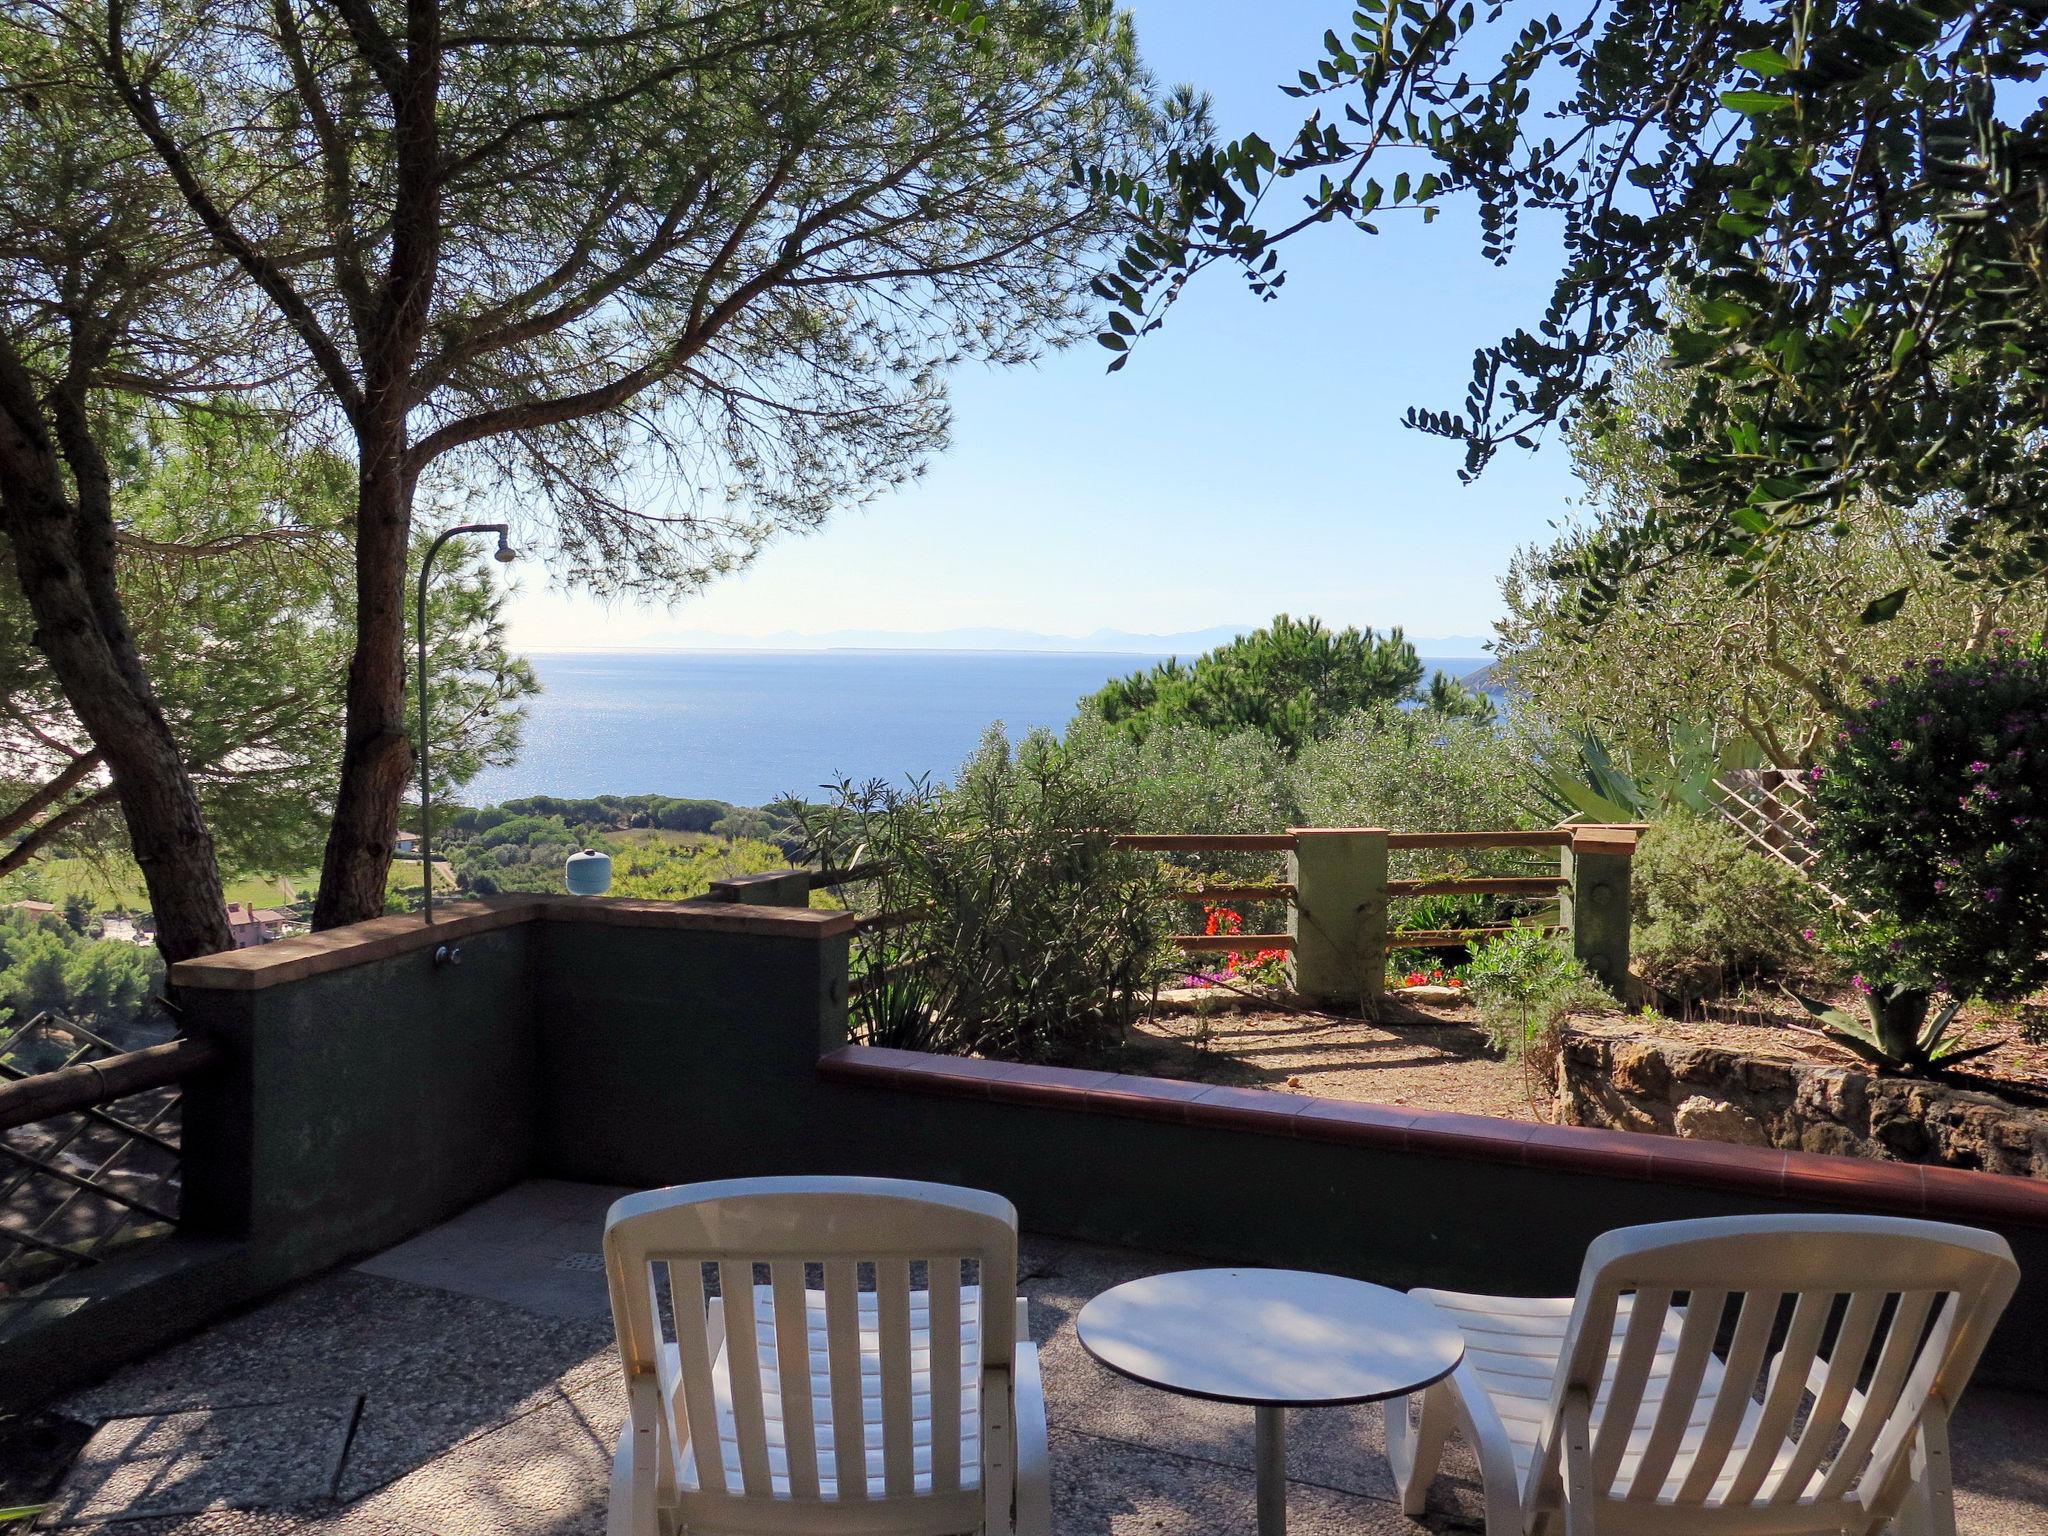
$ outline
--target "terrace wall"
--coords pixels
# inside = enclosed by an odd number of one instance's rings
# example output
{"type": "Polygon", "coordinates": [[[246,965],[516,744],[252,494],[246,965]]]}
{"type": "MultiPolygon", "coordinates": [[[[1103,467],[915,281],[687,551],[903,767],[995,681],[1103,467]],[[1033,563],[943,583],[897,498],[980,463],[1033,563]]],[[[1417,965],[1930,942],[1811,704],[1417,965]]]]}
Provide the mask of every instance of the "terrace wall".
{"type": "Polygon", "coordinates": [[[848,914],[701,902],[672,904],[520,898],[454,907],[431,927],[402,918],[185,964],[173,972],[189,1031],[223,1046],[224,1062],[188,1089],[187,1230],[166,1253],[106,1265],[46,1323],[0,1337],[0,1381],[45,1394],[299,1277],[398,1240],[523,1177],[541,1175],[643,1186],[751,1174],[837,1171],[938,1179],[1000,1190],[1037,1231],[1241,1262],[1321,1268],[1385,1282],[1558,1295],[1571,1289],[1586,1243],[1611,1226],[1692,1216],[1798,1208],[1931,1215],[1995,1228],[2012,1241],[2026,1278],[1983,1370],[2008,1383],[2037,1384],[2048,1369],[2048,1188],[2001,1176],[1319,1100],[1296,1095],[848,1047],[845,1042],[848,914]],[[52,1340],[99,1339],[91,1357],[64,1354],[52,1340]],[[461,965],[435,965],[435,949],[460,944],[461,965]]]}

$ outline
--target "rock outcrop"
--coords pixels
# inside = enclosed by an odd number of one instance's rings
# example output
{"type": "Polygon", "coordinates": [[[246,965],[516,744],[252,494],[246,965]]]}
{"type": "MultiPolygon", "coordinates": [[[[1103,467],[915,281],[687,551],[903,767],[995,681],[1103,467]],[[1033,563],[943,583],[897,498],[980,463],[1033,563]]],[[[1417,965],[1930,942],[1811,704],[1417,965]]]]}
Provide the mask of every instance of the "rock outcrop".
{"type": "Polygon", "coordinates": [[[1855,1066],[1826,1064],[1792,1053],[1754,1053],[1672,1039],[1638,1031],[1574,1024],[1563,1031],[1558,1069],[1558,1094],[1564,1123],[1666,1134],[1732,1143],[1933,1164],[2034,1177],[2048,1177],[2048,1110],[1930,1081],[1880,1076],[1855,1066]]]}

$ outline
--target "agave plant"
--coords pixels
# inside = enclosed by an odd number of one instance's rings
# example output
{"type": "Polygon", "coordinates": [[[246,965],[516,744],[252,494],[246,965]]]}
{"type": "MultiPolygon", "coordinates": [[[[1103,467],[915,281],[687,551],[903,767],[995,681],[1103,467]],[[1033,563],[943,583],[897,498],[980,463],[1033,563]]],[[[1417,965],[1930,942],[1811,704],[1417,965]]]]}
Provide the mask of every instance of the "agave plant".
{"type": "Polygon", "coordinates": [[[1951,997],[1935,1008],[1933,995],[1927,988],[1907,983],[1884,983],[1872,986],[1863,994],[1864,1018],[1795,991],[1791,994],[1822,1026],[1827,1036],[1883,1070],[1925,1074],[1998,1049],[1999,1042],[1967,1048],[1949,1033],[1962,1006],[1962,998],[1951,997]]]}
{"type": "Polygon", "coordinates": [[[1607,744],[1591,729],[1574,733],[1570,758],[1541,762],[1537,787],[1545,800],[1561,815],[1602,823],[1646,822],[1678,807],[1703,815],[1713,814],[1712,784],[1721,774],[1756,765],[1762,760],[1754,741],[1743,735],[1718,742],[1709,727],[1675,722],[1670,728],[1666,745],[1668,760],[1664,766],[1636,772],[1618,762],[1607,744]]]}

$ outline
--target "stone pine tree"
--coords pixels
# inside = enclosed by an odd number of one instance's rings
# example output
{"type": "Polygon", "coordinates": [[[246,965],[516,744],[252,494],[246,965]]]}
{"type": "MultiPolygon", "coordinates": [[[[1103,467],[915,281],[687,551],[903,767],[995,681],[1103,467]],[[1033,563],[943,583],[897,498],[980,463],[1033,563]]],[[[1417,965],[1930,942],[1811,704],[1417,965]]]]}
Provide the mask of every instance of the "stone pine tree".
{"type": "MultiPolygon", "coordinates": [[[[351,648],[353,587],[344,528],[354,489],[352,464],[333,450],[295,445],[287,426],[272,416],[218,404],[195,404],[170,414],[98,412],[112,465],[117,587],[128,627],[227,871],[300,871],[319,859],[339,756],[343,685],[351,648]]],[[[58,851],[123,855],[118,785],[105,774],[106,757],[44,654],[28,641],[36,622],[27,602],[0,587],[0,839],[0,878],[58,851]]],[[[482,558],[446,569],[430,597],[430,629],[437,699],[433,761],[438,791],[515,752],[522,719],[516,704],[537,685],[529,668],[507,654],[501,616],[503,589],[482,558]]]]}
{"type": "Polygon", "coordinates": [[[1269,736],[1291,755],[1353,712],[1389,707],[1415,697],[1424,671],[1413,647],[1397,629],[1382,637],[1369,628],[1332,630],[1316,618],[1297,620],[1281,613],[1270,625],[1240,636],[1184,665],[1175,658],[1124,679],[1115,679],[1084,701],[1105,723],[1125,735],[1141,739],[1155,729],[1184,723],[1223,733],[1250,730],[1269,736]]]}
{"type": "MultiPolygon", "coordinates": [[[[39,744],[64,757],[0,814],[0,835],[17,844],[57,817],[59,833],[115,800],[157,918],[160,948],[171,961],[230,947],[215,849],[187,764],[150,678],[122,601],[117,566],[116,480],[120,467],[105,432],[107,390],[116,382],[131,398],[165,406],[218,386],[217,360],[255,354],[254,339],[230,276],[180,218],[167,218],[163,185],[44,36],[11,23],[0,28],[0,526],[22,607],[0,603],[0,683],[13,698],[43,670],[69,702],[80,740],[54,735],[39,744]]],[[[27,753],[9,753],[7,779],[28,775],[27,753]]],[[[6,735],[38,732],[37,721],[9,715],[6,735]]]]}
{"type": "Polygon", "coordinates": [[[559,577],[603,589],[681,593],[739,562],[776,529],[803,525],[913,475],[946,434],[943,369],[961,356],[1011,362],[1092,327],[1084,264],[1121,216],[1071,171],[1076,162],[1143,170],[1158,137],[1128,27],[1100,0],[844,0],[840,3],[559,0],[545,7],[495,0],[60,0],[64,45],[91,54],[198,226],[288,329],[297,367],[358,461],[353,533],[356,627],[339,782],[314,921],[328,927],[380,912],[402,794],[414,764],[404,704],[407,557],[420,487],[455,480],[496,489],[559,577]]]}
{"type": "MultiPolygon", "coordinates": [[[[1241,267],[1264,298],[1280,291],[1282,244],[1318,225],[1342,221],[1372,234],[1392,220],[1429,219],[1458,199],[1476,210],[1484,254],[1508,261],[1526,212],[1562,229],[1563,259],[1549,305],[1524,328],[1479,352],[1462,406],[1409,412],[1410,425],[1462,442],[1473,475],[1505,444],[1529,447],[1552,422],[1606,409],[1610,364],[1639,336],[1662,334],[1690,389],[1663,435],[1669,469],[1661,515],[1585,548],[1570,574],[1593,609],[1612,603],[1629,576],[1658,560],[1706,553],[1741,578],[1768,566],[1781,537],[1829,526],[1862,497],[1906,511],[1937,497],[1951,504],[1936,549],[1991,580],[2025,580],[2048,566],[2048,198],[2048,25],[2027,0],[1769,0],[1753,5],[1603,0],[1564,16],[1466,0],[1365,0],[1290,91],[1316,107],[1293,140],[1280,149],[1255,135],[1175,156],[1160,178],[1095,177],[1149,221],[1100,291],[1118,305],[1101,339],[1121,364],[1196,272],[1215,263],[1241,267]]],[[[1892,618],[1909,595],[1902,586],[1869,594],[1868,621],[1892,618]]]]}

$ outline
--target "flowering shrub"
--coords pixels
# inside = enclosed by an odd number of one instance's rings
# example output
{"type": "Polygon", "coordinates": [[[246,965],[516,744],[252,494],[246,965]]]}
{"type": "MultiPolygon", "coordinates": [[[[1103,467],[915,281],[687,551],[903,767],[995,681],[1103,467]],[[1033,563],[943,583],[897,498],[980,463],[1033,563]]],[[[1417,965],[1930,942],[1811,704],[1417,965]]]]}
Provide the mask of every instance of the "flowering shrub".
{"type": "MultiPolygon", "coordinates": [[[[1248,982],[1260,985],[1281,986],[1286,980],[1287,952],[1279,949],[1262,949],[1249,956],[1237,951],[1228,952],[1224,966],[1218,971],[1190,973],[1183,978],[1183,986],[1198,988],[1228,982],[1248,982]]],[[[1229,937],[1243,932],[1243,914],[1229,908],[1211,905],[1206,907],[1205,935],[1229,937]]]]}
{"type": "Polygon", "coordinates": [[[1813,770],[1818,840],[1826,877],[1851,905],[1878,920],[1844,946],[1870,1004],[1873,1028],[1890,1036],[1883,1048],[1896,1061],[1921,1066],[1943,1053],[1923,1024],[1932,992],[1998,1001],[2024,997],[2048,981],[2048,652],[2000,635],[1986,655],[1950,663],[1937,656],[1880,682],[1866,679],[1873,697],[1847,719],[1828,763],[1813,770]],[[1898,1013],[1888,1031],[1881,1013],[1898,1013]]]}
{"type": "Polygon", "coordinates": [[[1852,904],[1896,921],[1884,940],[1892,968],[1919,972],[1963,995],[2002,999],[2026,995],[2048,980],[2048,653],[2000,640],[1985,657],[1950,665],[1937,656],[1877,685],[1869,706],[1851,716],[1815,786],[1821,854],[1852,904]]]}
{"type": "Polygon", "coordinates": [[[1409,971],[1400,979],[1403,987],[1414,987],[1426,985],[1445,986],[1455,989],[1464,987],[1463,978],[1439,968],[1434,968],[1426,972],[1419,969],[1409,971]]]}

